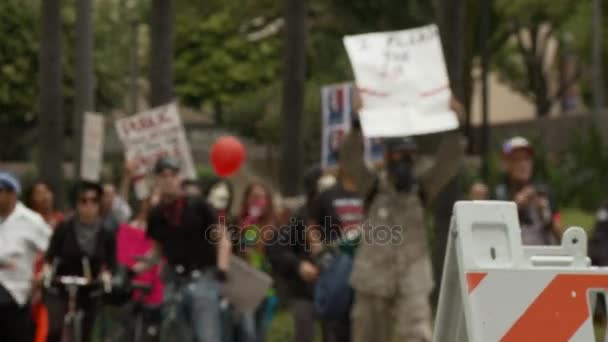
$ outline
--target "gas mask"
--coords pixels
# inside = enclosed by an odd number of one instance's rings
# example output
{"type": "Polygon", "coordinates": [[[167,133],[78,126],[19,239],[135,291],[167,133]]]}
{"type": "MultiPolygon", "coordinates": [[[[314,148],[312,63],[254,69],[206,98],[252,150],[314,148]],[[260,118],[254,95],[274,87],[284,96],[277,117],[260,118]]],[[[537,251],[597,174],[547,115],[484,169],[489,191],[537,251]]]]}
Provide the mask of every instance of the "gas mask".
{"type": "Polygon", "coordinates": [[[390,179],[398,192],[402,192],[407,193],[411,191],[416,183],[416,180],[414,170],[414,163],[412,157],[408,155],[404,155],[401,159],[397,160],[392,160],[388,161],[387,166],[387,171],[390,179]]]}

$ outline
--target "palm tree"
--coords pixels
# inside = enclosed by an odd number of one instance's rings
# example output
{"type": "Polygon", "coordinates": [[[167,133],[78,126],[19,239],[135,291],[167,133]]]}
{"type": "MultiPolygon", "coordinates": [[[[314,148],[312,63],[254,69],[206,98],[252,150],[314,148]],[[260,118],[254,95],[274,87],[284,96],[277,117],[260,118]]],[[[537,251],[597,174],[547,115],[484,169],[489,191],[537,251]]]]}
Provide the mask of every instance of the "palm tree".
{"type": "Polygon", "coordinates": [[[152,5],[150,30],[151,38],[150,79],[150,103],[153,107],[164,104],[172,100],[174,93],[173,53],[174,49],[175,4],[175,0],[153,0],[152,5]]]}
{"type": "Polygon", "coordinates": [[[41,179],[51,185],[55,189],[58,206],[62,204],[63,194],[63,175],[62,164],[64,159],[63,138],[64,131],[62,81],[62,42],[61,19],[61,0],[43,0],[42,4],[41,19],[40,66],[40,111],[38,133],[38,168],[41,179]]]}
{"type": "Polygon", "coordinates": [[[284,196],[293,196],[297,195],[300,183],[302,160],[302,149],[301,138],[304,95],[306,44],[306,0],[285,0],[285,30],[283,70],[283,89],[281,131],[281,157],[280,180],[281,191],[284,196]]]}
{"type": "Polygon", "coordinates": [[[92,19],[92,0],[78,0],[76,5],[77,9],[76,36],[76,59],[75,98],[75,105],[74,116],[72,122],[73,126],[74,166],[75,172],[80,172],[80,168],[82,148],[82,126],[83,114],[88,111],[93,111],[95,106],[94,92],[94,74],[93,61],[94,39],[92,19]]]}

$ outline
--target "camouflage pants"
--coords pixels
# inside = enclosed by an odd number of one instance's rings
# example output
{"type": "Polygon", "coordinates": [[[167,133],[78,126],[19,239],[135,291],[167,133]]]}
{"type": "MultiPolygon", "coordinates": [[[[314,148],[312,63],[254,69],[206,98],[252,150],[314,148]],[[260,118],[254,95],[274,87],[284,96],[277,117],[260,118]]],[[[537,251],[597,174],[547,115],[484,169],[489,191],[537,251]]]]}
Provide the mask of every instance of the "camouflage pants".
{"type": "Polygon", "coordinates": [[[432,314],[430,304],[430,295],[432,288],[431,268],[429,258],[422,258],[411,265],[402,279],[403,283],[395,297],[389,298],[370,295],[356,290],[354,306],[351,313],[352,319],[352,326],[353,342],[396,342],[400,341],[417,342],[430,342],[432,338],[432,314]]]}

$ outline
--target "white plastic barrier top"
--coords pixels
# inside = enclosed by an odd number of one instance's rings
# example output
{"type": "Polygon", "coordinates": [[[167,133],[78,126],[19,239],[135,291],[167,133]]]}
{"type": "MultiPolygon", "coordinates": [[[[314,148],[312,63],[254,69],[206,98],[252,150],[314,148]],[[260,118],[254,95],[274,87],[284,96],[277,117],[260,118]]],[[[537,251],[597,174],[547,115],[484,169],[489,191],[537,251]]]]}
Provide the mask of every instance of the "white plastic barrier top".
{"type": "Polygon", "coordinates": [[[521,233],[515,204],[511,202],[487,201],[463,201],[455,204],[448,242],[434,337],[435,342],[482,342],[503,341],[524,342],[561,341],[586,342],[595,341],[592,320],[591,307],[597,293],[608,291],[608,269],[591,267],[587,254],[587,238],[584,230],[578,227],[570,228],[563,234],[561,246],[522,246],[521,233]]]}

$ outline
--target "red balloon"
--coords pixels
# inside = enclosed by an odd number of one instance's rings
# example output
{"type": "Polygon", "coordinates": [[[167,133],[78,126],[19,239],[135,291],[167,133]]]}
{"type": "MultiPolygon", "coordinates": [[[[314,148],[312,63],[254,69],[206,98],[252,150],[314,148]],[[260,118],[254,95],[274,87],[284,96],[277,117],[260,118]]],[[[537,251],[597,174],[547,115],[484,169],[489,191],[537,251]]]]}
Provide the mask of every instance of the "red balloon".
{"type": "Polygon", "coordinates": [[[210,155],[211,163],[217,175],[223,177],[227,177],[237,172],[245,159],[245,149],[241,142],[236,138],[232,136],[225,136],[217,139],[211,148],[210,155]]]}

